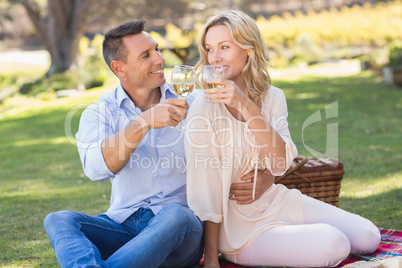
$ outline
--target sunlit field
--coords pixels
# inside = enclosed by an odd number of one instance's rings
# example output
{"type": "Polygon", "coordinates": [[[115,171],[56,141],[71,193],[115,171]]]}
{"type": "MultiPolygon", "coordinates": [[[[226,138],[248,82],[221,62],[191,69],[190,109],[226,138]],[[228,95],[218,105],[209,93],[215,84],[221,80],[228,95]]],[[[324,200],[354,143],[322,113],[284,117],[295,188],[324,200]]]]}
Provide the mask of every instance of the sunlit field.
{"type": "MultiPolygon", "coordinates": [[[[98,183],[92,182],[83,174],[77,150],[72,136],[77,130],[80,115],[84,107],[97,100],[100,94],[114,88],[116,84],[114,80],[102,88],[85,91],[80,97],[56,98],[50,96],[40,99],[21,98],[17,101],[22,104],[2,113],[0,121],[0,168],[2,172],[0,188],[0,267],[58,267],[57,261],[43,226],[43,221],[48,213],[60,210],[74,210],[94,215],[104,212],[109,206],[110,182],[98,183]],[[67,114],[72,115],[70,124],[65,129],[65,121],[67,114]]],[[[402,201],[402,144],[400,140],[402,129],[402,90],[383,84],[381,77],[370,72],[366,72],[349,76],[322,76],[281,74],[273,72],[273,84],[285,91],[288,103],[290,129],[300,154],[311,157],[317,152],[325,154],[327,147],[327,124],[337,124],[338,132],[338,158],[343,162],[345,171],[340,198],[340,207],[368,218],[380,227],[402,229],[401,205],[402,201]],[[325,107],[337,102],[338,110],[337,116],[327,119],[325,115],[325,107]],[[305,121],[316,111],[320,111],[322,120],[303,127],[305,121]]]]}

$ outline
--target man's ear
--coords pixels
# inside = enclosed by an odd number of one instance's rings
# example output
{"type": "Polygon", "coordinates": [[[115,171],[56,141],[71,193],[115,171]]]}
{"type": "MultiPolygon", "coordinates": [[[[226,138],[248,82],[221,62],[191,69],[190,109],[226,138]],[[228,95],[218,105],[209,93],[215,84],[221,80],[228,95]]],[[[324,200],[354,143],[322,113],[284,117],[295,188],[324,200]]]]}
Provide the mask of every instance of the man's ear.
{"type": "Polygon", "coordinates": [[[122,78],[126,77],[125,64],[123,62],[115,60],[114,59],[111,63],[111,67],[113,71],[116,75],[117,77],[122,78]]]}

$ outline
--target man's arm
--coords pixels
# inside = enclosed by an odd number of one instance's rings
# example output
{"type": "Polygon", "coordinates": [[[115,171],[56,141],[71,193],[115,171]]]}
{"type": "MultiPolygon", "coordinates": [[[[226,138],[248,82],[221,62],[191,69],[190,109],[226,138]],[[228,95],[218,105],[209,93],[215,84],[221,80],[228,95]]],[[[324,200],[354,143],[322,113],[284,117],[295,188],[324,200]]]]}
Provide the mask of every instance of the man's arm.
{"type": "Polygon", "coordinates": [[[160,128],[168,126],[176,126],[187,114],[188,105],[185,99],[169,99],[164,101],[144,112],[129,123],[126,128],[117,133],[108,137],[103,140],[101,145],[103,157],[108,168],[114,175],[121,170],[128,162],[132,154],[136,149],[149,130],[153,128],[160,128]]]}

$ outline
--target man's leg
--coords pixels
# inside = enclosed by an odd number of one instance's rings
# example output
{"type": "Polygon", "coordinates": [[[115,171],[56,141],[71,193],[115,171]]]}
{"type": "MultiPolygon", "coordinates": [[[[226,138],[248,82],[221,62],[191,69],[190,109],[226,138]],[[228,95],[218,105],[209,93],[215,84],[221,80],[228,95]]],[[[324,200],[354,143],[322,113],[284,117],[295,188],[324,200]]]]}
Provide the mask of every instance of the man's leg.
{"type": "Polygon", "coordinates": [[[61,267],[108,267],[108,265],[104,260],[116,251],[120,247],[133,238],[133,235],[126,231],[125,227],[116,223],[105,215],[91,216],[82,213],[70,211],[60,211],[48,215],[45,220],[44,225],[54,249],[58,260],[61,267]]]}
{"type": "Polygon", "coordinates": [[[193,267],[199,264],[204,252],[203,233],[203,227],[202,223],[189,208],[185,208],[176,215],[184,218],[188,218],[186,224],[177,228],[182,228],[187,227],[187,230],[183,238],[183,242],[178,244],[175,249],[171,252],[162,264],[161,267],[169,267],[173,268],[178,267],[193,267]]]}
{"type": "Polygon", "coordinates": [[[202,224],[198,219],[188,208],[176,204],[172,204],[166,206],[155,216],[149,221],[149,225],[145,228],[133,239],[124,245],[107,260],[109,267],[136,267],[140,268],[153,267],[187,267],[191,265],[196,265],[200,260],[203,254],[202,235],[202,224]]]}

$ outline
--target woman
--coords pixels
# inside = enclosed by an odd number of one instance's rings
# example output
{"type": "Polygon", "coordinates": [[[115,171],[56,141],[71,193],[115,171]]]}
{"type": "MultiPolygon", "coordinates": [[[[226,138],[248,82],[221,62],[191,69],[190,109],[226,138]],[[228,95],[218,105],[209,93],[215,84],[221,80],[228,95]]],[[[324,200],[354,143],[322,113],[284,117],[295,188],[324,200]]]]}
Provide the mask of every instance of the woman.
{"type": "Polygon", "coordinates": [[[283,174],[297,155],[297,150],[292,140],[288,129],[286,100],[282,91],[270,84],[264,47],[258,28],[252,18],[240,11],[227,11],[209,19],[203,29],[199,44],[201,58],[196,69],[201,70],[204,65],[224,65],[225,79],[215,79],[207,82],[218,84],[219,87],[208,89],[192,103],[187,119],[185,146],[188,165],[187,181],[189,206],[204,223],[205,250],[204,267],[219,267],[218,256],[219,252],[232,262],[242,265],[258,265],[312,267],[335,266],[347,257],[349,253],[372,253],[380,243],[380,231],[368,220],[302,194],[296,189],[290,190],[282,185],[273,183],[274,176],[283,174]],[[231,183],[242,183],[250,189],[251,184],[253,190],[235,191],[230,189],[231,183]],[[263,185],[269,185],[268,189],[261,194],[254,196],[263,185]],[[252,179],[247,182],[243,179],[252,179]]]}

